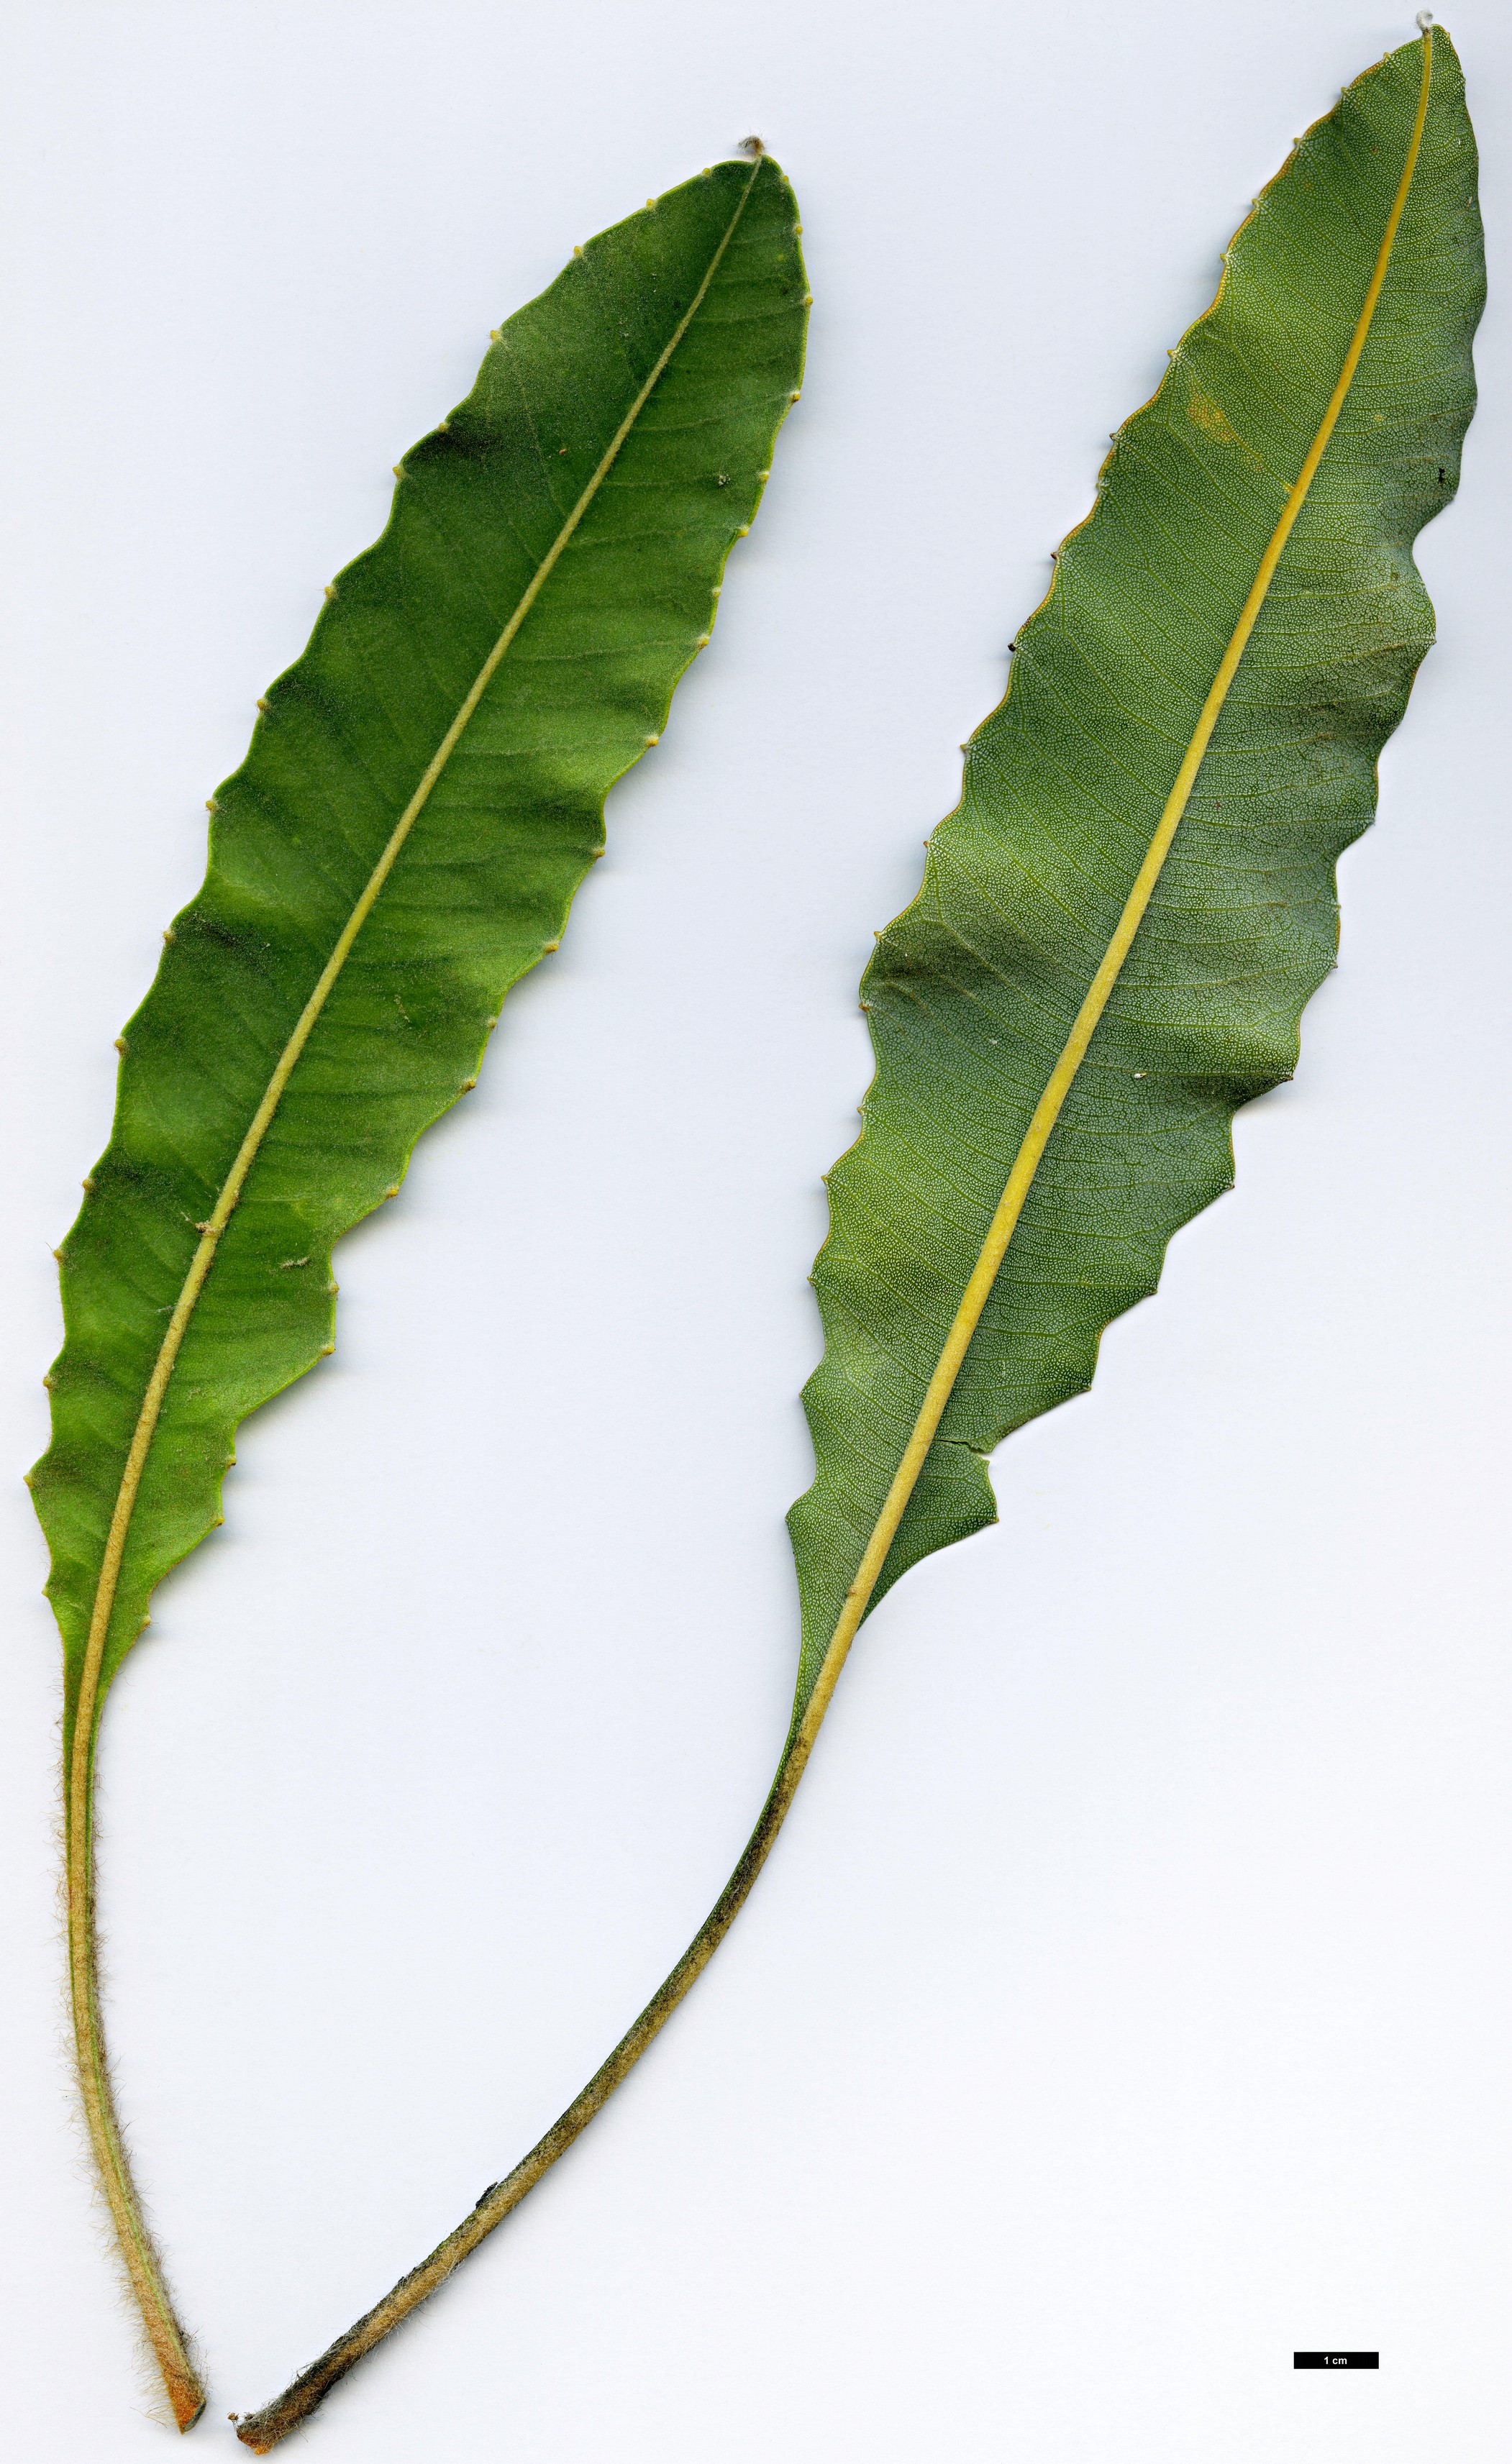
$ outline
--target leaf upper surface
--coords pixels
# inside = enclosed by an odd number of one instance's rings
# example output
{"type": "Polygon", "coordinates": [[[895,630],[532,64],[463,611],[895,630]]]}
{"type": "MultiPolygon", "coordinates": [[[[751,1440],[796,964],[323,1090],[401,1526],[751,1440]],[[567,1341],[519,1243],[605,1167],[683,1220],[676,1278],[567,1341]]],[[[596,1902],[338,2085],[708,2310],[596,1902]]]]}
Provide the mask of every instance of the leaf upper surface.
{"type": "Polygon", "coordinates": [[[550,288],[500,329],[468,399],[403,459],[385,534],[336,579],[304,655],[268,690],[246,761],[214,798],[207,880],[172,927],[153,988],[126,1028],[113,1135],[60,1254],[67,1342],[52,1372],[54,1437],[33,1486],[54,1556],[50,1592],[64,1637],[70,1727],[113,1513],[155,1362],[213,1211],[290,1040],[393,835],[508,627],[516,629],[434,782],[311,1027],[217,1243],[170,1373],[126,1533],[95,1705],[144,1623],[151,1588],[216,1524],[236,1423],[332,1348],[331,1243],[395,1190],[415,1137],[472,1084],[504,993],[562,937],[573,893],[602,847],[605,792],[661,732],[676,681],[711,632],[727,550],[755,515],[778,427],[800,385],[807,299],[791,188],[767,158],[717,166],[586,245],[550,288]]]}
{"type": "MultiPolygon", "coordinates": [[[[789,1517],[803,1599],[802,1709],[884,1506],[1015,1158],[1124,908],[1252,585],[1344,368],[1410,152],[1422,89],[1423,45],[1413,42],[1364,75],[1298,145],[1230,247],[1216,301],[1182,340],[1157,394],[1123,425],[1101,470],[1095,510],[1062,547],[1048,598],[1019,632],[1005,698],[968,743],[961,804],[933,835],[920,896],[880,936],[861,987],[878,1062],[858,1140],[829,1177],[831,1230],[814,1270],[827,1349],[805,1393],[817,1477],[789,1517]]],[[[1236,671],[1152,897],[1056,1123],[869,1604],[921,1558],[996,1519],[986,1456],[1012,1429],[1089,1386],[1103,1327],[1155,1289],[1168,1238],[1233,1181],[1233,1112],[1294,1070],[1301,1010],[1335,959],[1337,856],[1373,818],[1376,754],[1400,717],[1434,621],[1411,551],[1415,532],[1453,496],[1475,392],[1470,345],[1484,293],[1474,143],[1454,48],[1436,29],[1423,133],[1362,358],[1236,671]]]]}

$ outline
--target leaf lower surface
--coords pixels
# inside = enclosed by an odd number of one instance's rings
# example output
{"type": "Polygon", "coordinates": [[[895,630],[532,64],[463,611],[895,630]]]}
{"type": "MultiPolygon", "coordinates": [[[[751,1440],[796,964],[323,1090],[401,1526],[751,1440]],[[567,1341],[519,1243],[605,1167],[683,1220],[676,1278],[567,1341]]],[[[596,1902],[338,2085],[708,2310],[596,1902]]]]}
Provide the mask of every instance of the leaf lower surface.
{"type": "MultiPolygon", "coordinates": [[[[830,1233],[813,1272],[827,1348],[805,1392],[817,1477],[789,1516],[805,1611],[798,1711],[807,1704],[1026,1132],[1120,919],[1240,613],[1345,362],[1409,154],[1422,89],[1423,45],[1412,42],[1364,75],[1299,143],[1227,251],[1216,300],[1185,336],[1156,394],[1116,435],[1090,516],[1062,546],[1049,596],[1018,634],[1005,698],[968,743],[961,803],[932,837],[920,896],[880,936],[861,985],[878,1064],[858,1139],[829,1177],[830,1233]]],[[[987,1456],[1012,1430],[1089,1386],[1106,1324],[1155,1289],[1170,1235],[1233,1183],[1233,1112],[1294,1071],[1301,1009],[1336,958],[1336,858],[1373,818],[1378,750],[1400,718],[1434,623],[1411,542],[1454,494],[1475,390],[1470,345],[1484,294],[1475,147],[1454,47],[1435,28],[1422,140],[1360,363],[1230,689],[1160,879],[1054,1130],[869,1603],[873,1607],[911,1564],[996,1519],[987,1456]]]]}
{"type": "Polygon", "coordinates": [[[550,288],[500,329],[468,399],[403,459],[386,532],[337,578],[303,656],[268,690],[246,761],[215,795],[205,885],[174,922],[153,987],[126,1028],[113,1133],[59,1255],[67,1340],[52,1373],[54,1439],[32,1482],[54,1559],[49,1591],[64,1639],[69,1734],[112,1516],[153,1367],[207,1224],[275,1069],[394,828],[521,604],[538,591],[434,782],[299,1056],[218,1244],[169,1376],[128,1527],[91,1717],[145,1620],[151,1589],[217,1522],[237,1423],[333,1347],[332,1243],[396,1190],[415,1138],[473,1083],[504,993],[562,937],[573,893],[603,847],[605,792],[660,733],[677,680],[711,632],[726,553],[755,515],[779,426],[800,384],[807,304],[793,194],[775,163],[721,164],[586,245],[550,288]]]}

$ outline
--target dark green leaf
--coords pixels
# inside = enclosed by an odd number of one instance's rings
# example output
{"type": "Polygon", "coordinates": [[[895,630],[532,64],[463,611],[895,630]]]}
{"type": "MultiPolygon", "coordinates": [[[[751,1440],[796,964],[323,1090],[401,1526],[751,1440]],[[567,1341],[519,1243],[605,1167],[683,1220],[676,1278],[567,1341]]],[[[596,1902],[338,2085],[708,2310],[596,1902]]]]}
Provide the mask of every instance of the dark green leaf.
{"type": "Polygon", "coordinates": [[[126,1536],[95,1703],[144,1623],[150,1590],[215,1524],[237,1420],[317,1362],[333,1342],[332,1243],[396,1189],[415,1137],[472,1084],[504,993],[561,938],[573,894],[602,847],[605,791],[659,736],[676,681],[710,633],[726,552],[755,515],[778,426],[799,385],[807,301],[791,190],[773,163],[721,165],[587,245],[549,290],[502,327],[465,403],[405,457],[383,539],[337,577],[305,654],[269,689],[247,760],[214,798],[208,879],[173,926],[153,989],[125,1030],[116,1127],[60,1257],[68,1342],[53,1372],[54,1444],[34,1473],[34,1495],[55,1556],[50,1590],[66,1642],[71,1720],[112,1516],[144,1397],[203,1237],[303,1011],[366,895],[393,833],[507,630],[525,613],[441,769],[323,1001],[219,1238],[165,1393],[126,1536]]]}

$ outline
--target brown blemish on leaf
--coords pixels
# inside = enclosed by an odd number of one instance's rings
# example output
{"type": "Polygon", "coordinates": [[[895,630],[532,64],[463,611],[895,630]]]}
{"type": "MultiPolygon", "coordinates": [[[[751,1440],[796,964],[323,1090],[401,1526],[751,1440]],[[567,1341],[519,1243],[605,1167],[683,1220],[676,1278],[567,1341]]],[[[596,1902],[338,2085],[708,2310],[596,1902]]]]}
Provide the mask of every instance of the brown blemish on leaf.
{"type": "Polygon", "coordinates": [[[1238,445],[1240,441],[1232,429],[1218,407],[1193,382],[1187,406],[1188,416],[1207,433],[1225,444],[1238,445]]]}

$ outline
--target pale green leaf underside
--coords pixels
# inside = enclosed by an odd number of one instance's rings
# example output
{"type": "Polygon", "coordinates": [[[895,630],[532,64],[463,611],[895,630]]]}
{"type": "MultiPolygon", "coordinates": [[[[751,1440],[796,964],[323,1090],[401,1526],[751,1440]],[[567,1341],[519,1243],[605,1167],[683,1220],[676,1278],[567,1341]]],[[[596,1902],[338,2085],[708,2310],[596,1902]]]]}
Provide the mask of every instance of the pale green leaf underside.
{"type": "Polygon", "coordinates": [[[104,1683],[141,1629],[153,1585],[212,1528],[238,1419],[312,1366],[332,1342],[331,1244],[399,1182],[415,1137],[473,1081],[503,995],[561,937],[573,893],[603,844],[604,794],[661,731],[675,683],[711,630],[725,555],[757,508],[778,427],[800,383],[807,301],[792,193],[775,164],[723,164],[589,243],[551,287],[500,329],[468,400],[405,458],[384,537],[339,577],[305,653],[269,691],[246,763],[217,793],[206,884],[175,923],[152,991],[126,1029],[114,1133],[61,1255],[67,1343],[53,1372],[54,1441],[33,1482],[55,1561],[50,1591],[64,1636],[71,1721],[107,1529],[151,1369],[204,1226],[291,1032],[390,835],[480,671],[576,509],[579,517],[423,807],[303,1049],[220,1243],[170,1378],[131,1524],[104,1656],[104,1683]],[[592,478],[661,356],[677,344],[599,485],[592,478]]]}
{"type": "MultiPolygon", "coordinates": [[[[806,1393],[817,1478],[789,1516],[805,1611],[799,1705],[806,1702],[1030,1119],[1117,923],[1260,561],[1342,368],[1405,165],[1421,85],[1422,46],[1413,42],[1361,77],[1297,147],[1231,246],[1215,304],[1186,335],[1155,397],[1123,426],[1102,469],[1094,513],[1063,546],[1050,595],[1019,633],[1006,697],[968,744],[961,805],[934,833],[920,897],[880,937],[861,988],[878,1060],[860,1138],[830,1177],[831,1232],[814,1271],[827,1349],[806,1393]]],[[[1162,877],[1045,1154],[872,1601],[917,1560],[995,1519],[986,1456],[1011,1431],[1090,1384],[1102,1328],[1155,1288],[1169,1236],[1233,1182],[1233,1111],[1293,1071],[1301,1010],[1335,959],[1335,860],[1373,817],[1376,760],[1432,636],[1432,611],[1410,551],[1416,531],[1452,497],[1475,394],[1470,345],[1484,292],[1474,145],[1455,51],[1437,31],[1424,138],[1364,355],[1231,690],[1162,877]]]]}

